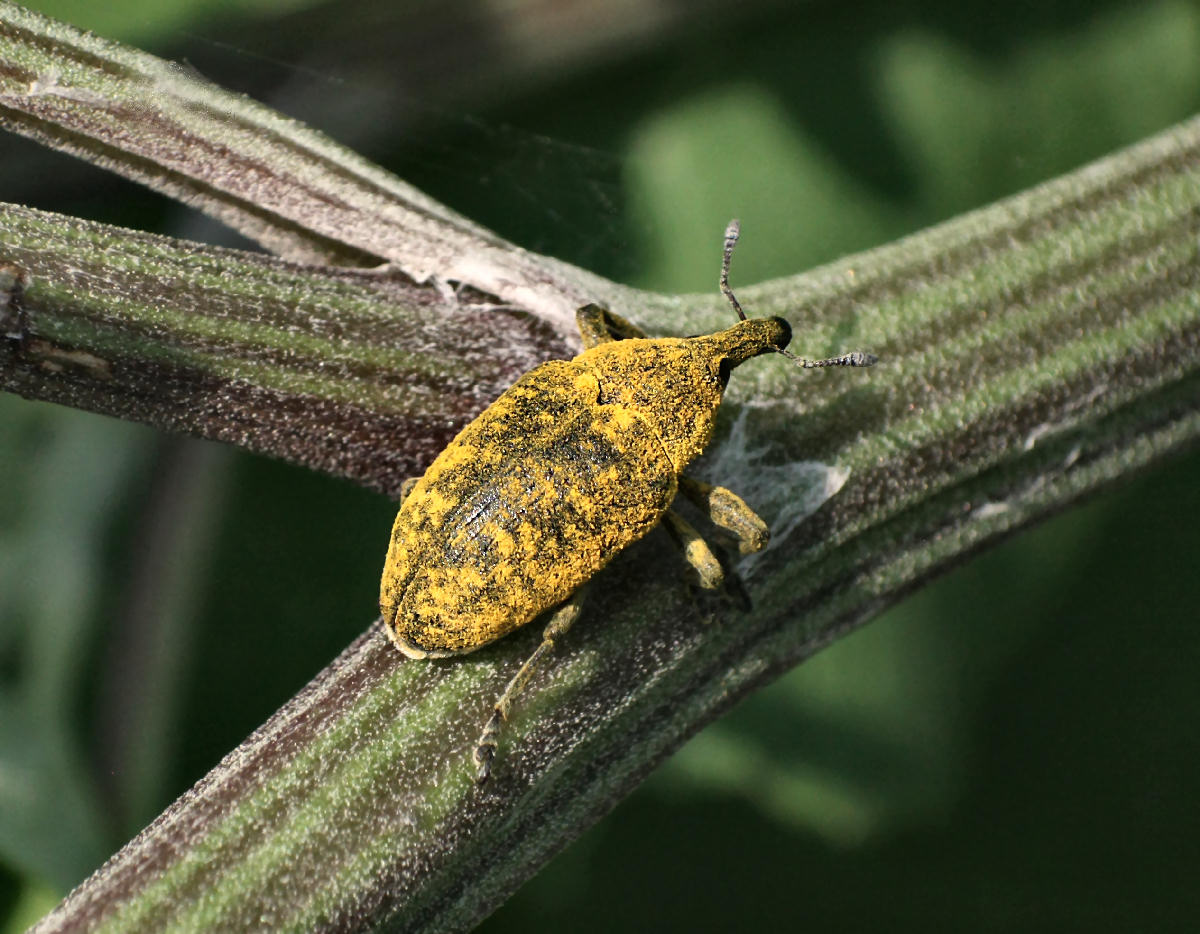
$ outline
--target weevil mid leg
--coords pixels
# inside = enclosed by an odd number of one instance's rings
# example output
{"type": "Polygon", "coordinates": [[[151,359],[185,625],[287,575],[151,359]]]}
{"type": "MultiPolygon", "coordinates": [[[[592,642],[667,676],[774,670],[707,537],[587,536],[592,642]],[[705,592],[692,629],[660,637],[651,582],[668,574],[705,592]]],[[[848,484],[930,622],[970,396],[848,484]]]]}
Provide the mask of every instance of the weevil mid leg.
{"type": "Polygon", "coordinates": [[[582,610],[585,587],[581,587],[563,604],[555,610],[543,633],[542,641],[510,681],[494,706],[493,712],[480,737],[474,753],[474,760],[477,767],[476,782],[481,785],[489,778],[493,761],[495,757],[501,724],[507,719],[513,701],[524,688],[542,661],[553,651],[556,641],[565,635],[578,618],[582,610]]]}

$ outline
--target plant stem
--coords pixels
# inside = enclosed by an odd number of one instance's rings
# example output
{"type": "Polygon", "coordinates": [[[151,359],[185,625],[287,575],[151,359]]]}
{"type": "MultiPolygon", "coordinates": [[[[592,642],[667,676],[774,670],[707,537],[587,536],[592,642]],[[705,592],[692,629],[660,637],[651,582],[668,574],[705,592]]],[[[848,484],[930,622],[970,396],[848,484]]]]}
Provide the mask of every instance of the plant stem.
{"type": "MultiPolygon", "coordinates": [[[[700,472],[733,486],[768,519],[776,536],[765,554],[741,563],[756,609],[705,628],[679,579],[682,565],[656,533],[597,577],[588,607],[556,659],[529,687],[503,736],[492,784],[474,786],[469,754],[490,705],[538,635],[532,628],[471,656],[447,661],[405,661],[373,626],[303,692],[45,919],[40,930],[285,927],[420,930],[461,930],[482,918],[550,857],[612,806],[681,742],[743,696],[978,549],[1196,441],[1200,426],[1200,121],[1194,121],[1028,193],[895,244],[816,271],[739,292],[751,314],[788,314],[797,334],[797,350],[811,356],[860,347],[882,358],[871,372],[802,372],[774,359],[739,368],[731,385],[724,433],[700,472]]],[[[663,322],[668,311],[681,330],[708,330],[729,318],[717,295],[681,300],[644,296],[642,320],[663,322]]]]}

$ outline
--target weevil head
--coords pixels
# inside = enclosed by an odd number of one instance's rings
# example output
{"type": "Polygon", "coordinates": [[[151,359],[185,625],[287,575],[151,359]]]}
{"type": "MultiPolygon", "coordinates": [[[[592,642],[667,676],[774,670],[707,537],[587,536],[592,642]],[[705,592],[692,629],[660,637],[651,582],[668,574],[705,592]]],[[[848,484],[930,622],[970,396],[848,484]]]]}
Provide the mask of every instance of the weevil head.
{"type": "Polygon", "coordinates": [[[744,319],[727,329],[708,335],[691,339],[699,344],[715,366],[723,385],[727,383],[732,369],[751,358],[766,353],[772,353],[784,350],[790,342],[792,334],[790,324],[780,316],[771,318],[744,319]]]}
{"type": "Polygon", "coordinates": [[[636,412],[656,432],[676,470],[680,471],[708,445],[722,396],[733,368],[754,356],[784,350],[791,337],[790,325],[781,318],[746,319],[718,333],[687,338],[633,339],[602,343],[576,358],[577,363],[594,367],[601,386],[599,404],[620,404],[636,412]]]}

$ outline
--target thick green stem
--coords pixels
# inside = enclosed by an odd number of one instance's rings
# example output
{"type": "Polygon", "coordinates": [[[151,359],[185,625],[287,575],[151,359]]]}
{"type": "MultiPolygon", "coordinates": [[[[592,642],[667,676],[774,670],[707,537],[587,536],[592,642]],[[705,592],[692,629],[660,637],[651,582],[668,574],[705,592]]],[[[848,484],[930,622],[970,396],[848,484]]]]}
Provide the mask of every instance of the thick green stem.
{"type": "Polygon", "coordinates": [[[182,67],[101,38],[0,0],[0,126],[79,156],[201,209],[280,255],[300,262],[366,266],[388,261],[416,281],[463,282],[537,313],[568,330],[574,308],[593,298],[604,281],[574,267],[522,251],[324,136],[255,102],[196,79],[182,67]]]}
{"type": "MultiPolygon", "coordinates": [[[[470,926],[621,797],[672,749],[736,700],[969,553],[1195,440],[1200,431],[1200,294],[1196,273],[1200,225],[1200,122],[1193,122],[1045,187],[880,250],[740,294],[754,314],[786,313],[795,326],[797,351],[814,355],[854,347],[876,351],[882,360],[871,372],[799,372],[781,359],[754,361],[735,373],[722,436],[702,473],[732,485],[769,519],[775,538],[766,553],[741,565],[756,607],[706,628],[677,578],[683,569],[661,536],[654,535],[600,576],[585,614],[546,673],[534,679],[502,741],[492,784],[481,790],[473,785],[470,751],[490,705],[538,634],[531,630],[462,660],[403,661],[374,626],[306,690],[48,917],[43,930],[274,926],[446,930],[470,926]]],[[[714,297],[684,301],[683,328],[699,331],[725,322],[729,311],[714,297]]],[[[647,318],[669,301],[647,297],[647,318]]]]}
{"type": "Polygon", "coordinates": [[[459,428],[525,370],[549,357],[570,355],[569,345],[538,319],[497,311],[479,294],[448,302],[397,275],[356,269],[299,266],[267,257],[140,234],[9,205],[0,205],[0,261],[20,276],[19,293],[0,318],[11,338],[0,347],[0,389],[213,439],[232,442],[395,494],[404,478],[420,471],[459,428]]]}

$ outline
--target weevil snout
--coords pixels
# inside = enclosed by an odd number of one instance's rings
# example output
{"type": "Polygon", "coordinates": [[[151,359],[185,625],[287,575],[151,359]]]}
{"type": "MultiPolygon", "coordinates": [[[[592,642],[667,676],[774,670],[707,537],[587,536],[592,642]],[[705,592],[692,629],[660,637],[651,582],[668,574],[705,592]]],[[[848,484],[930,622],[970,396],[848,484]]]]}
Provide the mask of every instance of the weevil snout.
{"type": "Polygon", "coordinates": [[[790,324],[782,317],[775,316],[770,318],[749,319],[739,322],[733,329],[743,328],[746,332],[746,339],[752,348],[742,360],[767,352],[776,352],[784,350],[792,339],[792,330],[790,324]]]}
{"type": "Polygon", "coordinates": [[[744,319],[727,329],[700,339],[711,343],[713,356],[720,360],[721,372],[727,375],[735,367],[749,359],[767,353],[784,351],[791,339],[791,328],[787,321],[779,316],[768,318],[744,319]]]}

